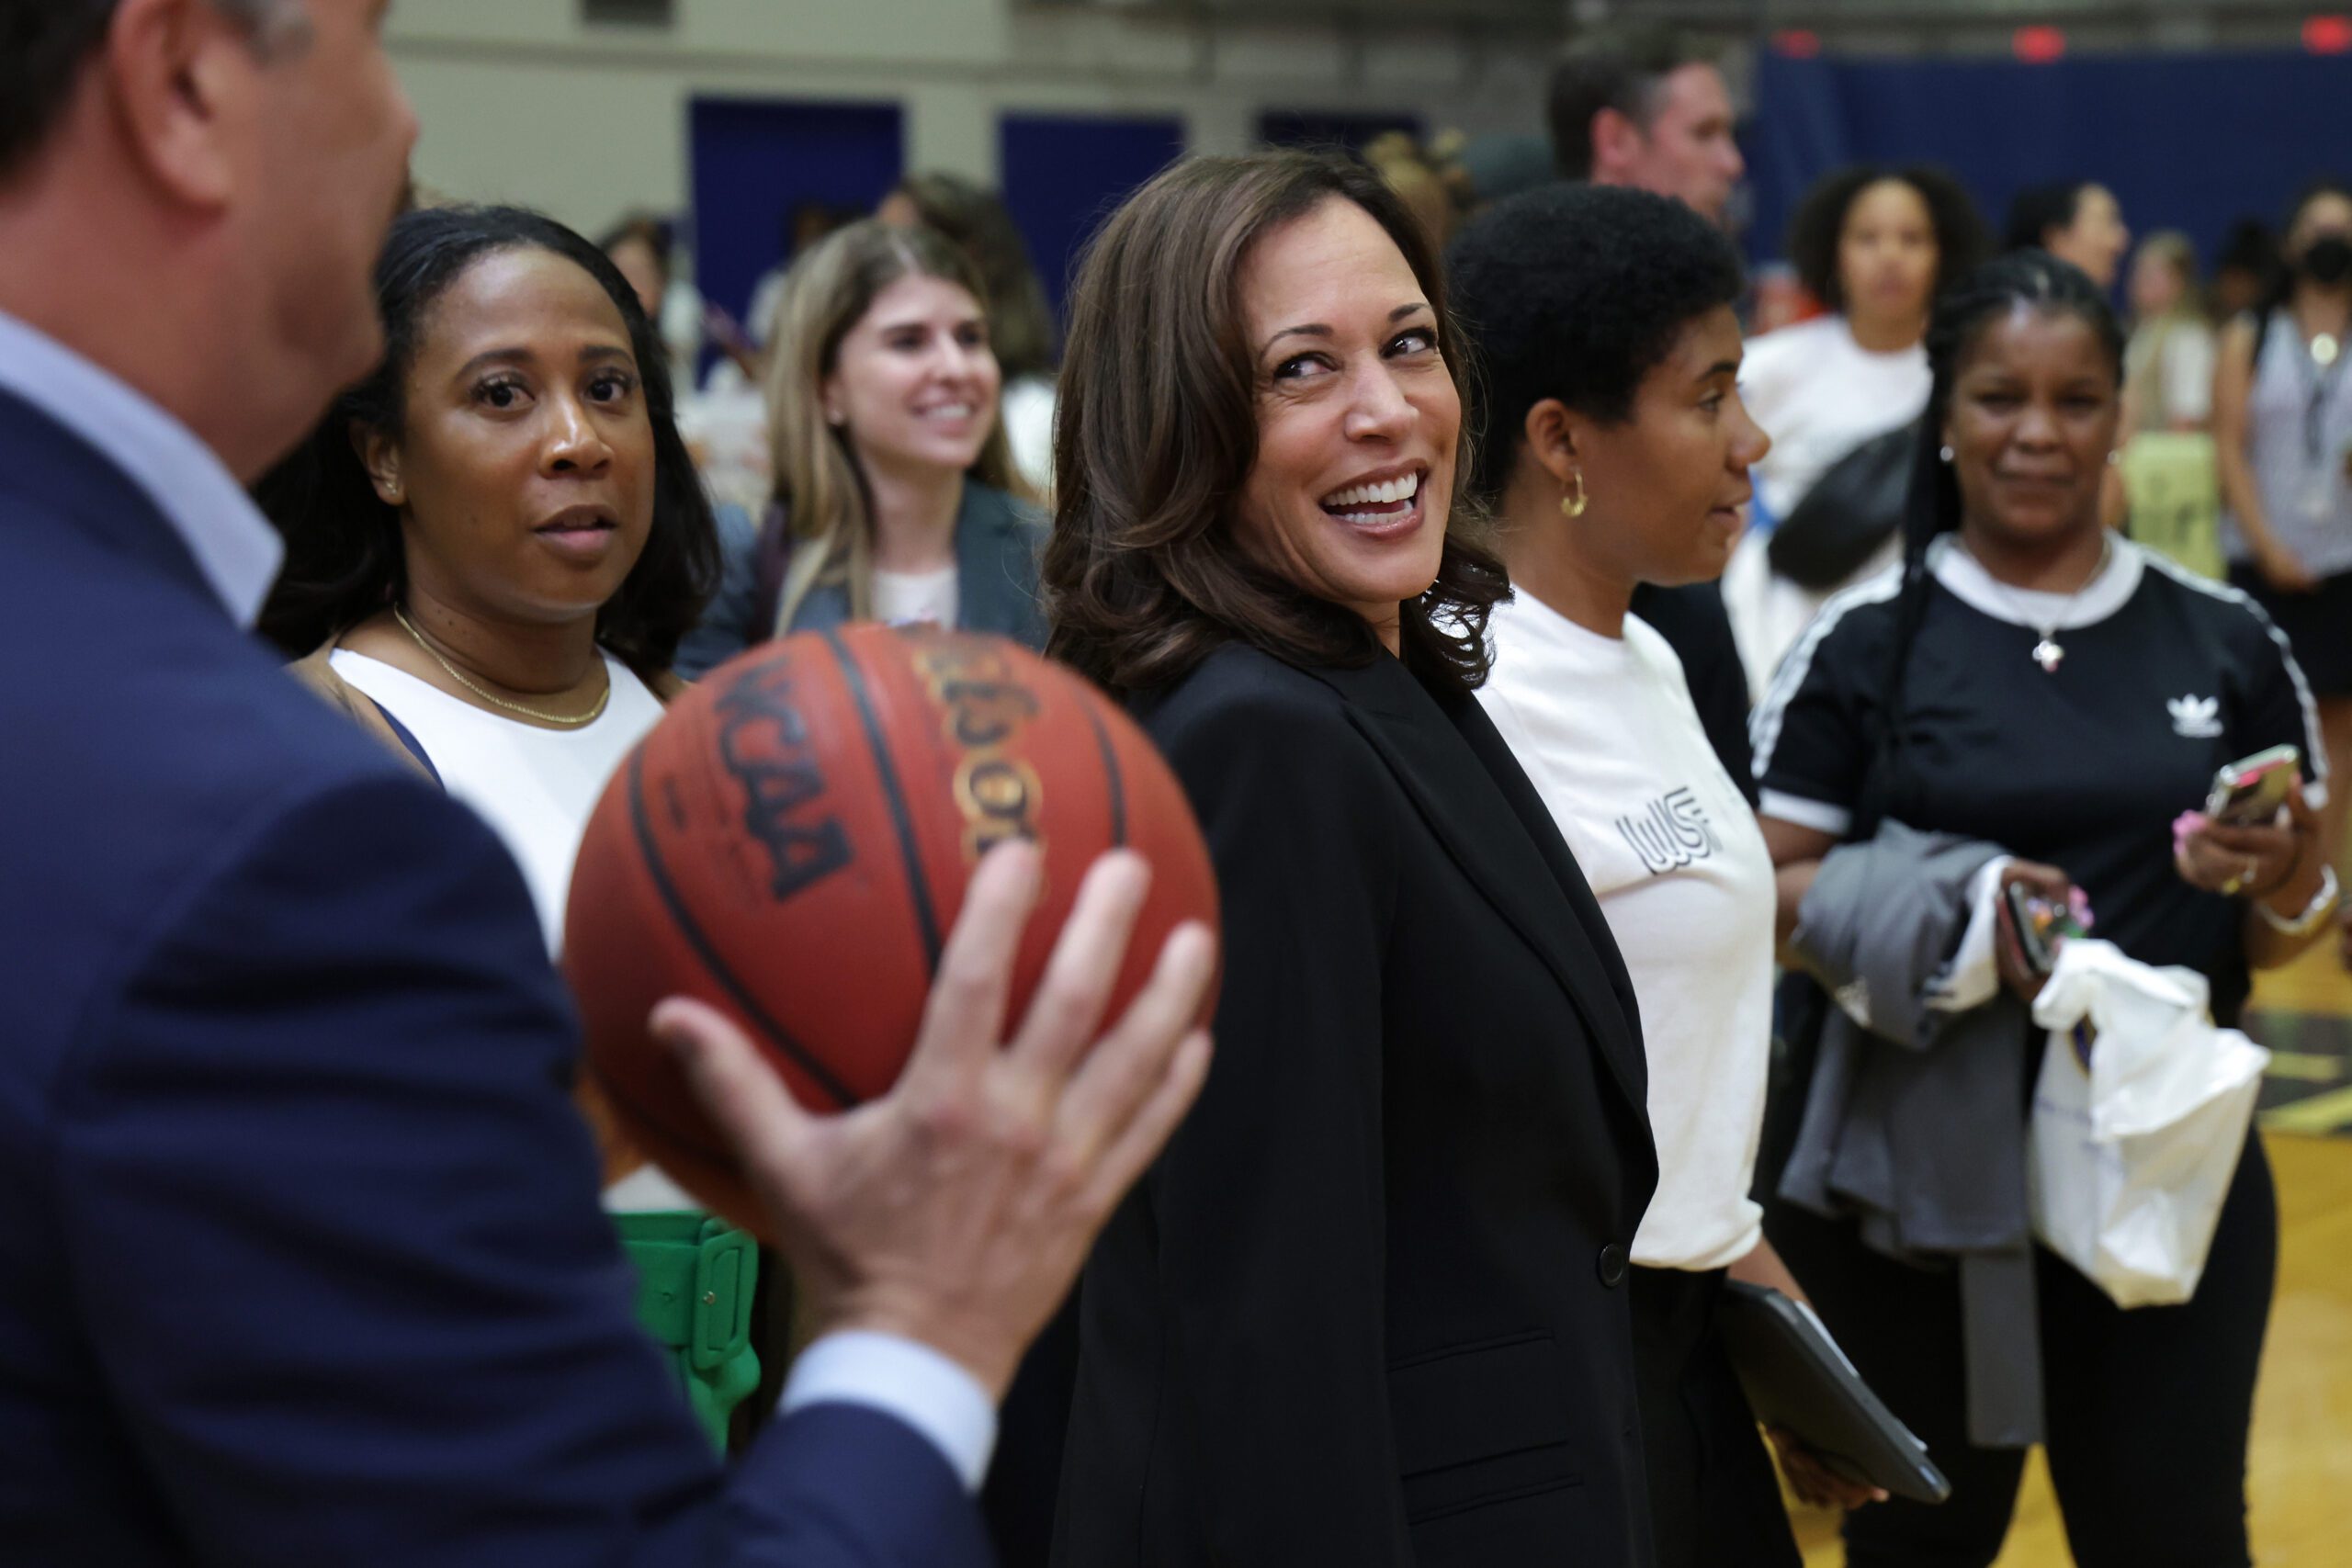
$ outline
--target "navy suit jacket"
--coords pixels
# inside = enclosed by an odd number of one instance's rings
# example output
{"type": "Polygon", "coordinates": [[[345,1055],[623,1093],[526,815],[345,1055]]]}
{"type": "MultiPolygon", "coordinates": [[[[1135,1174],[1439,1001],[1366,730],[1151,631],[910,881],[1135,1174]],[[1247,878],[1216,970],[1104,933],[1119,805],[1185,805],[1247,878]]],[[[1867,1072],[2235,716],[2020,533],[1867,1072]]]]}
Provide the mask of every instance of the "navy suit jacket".
{"type": "Polygon", "coordinates": [[[576,1033],[518,874],[492,832],[325,707],[232,624],[167,521],[108,461],[32,406],[0,393],[0,1544],[9,1564],[484,1565],[619,1563],[977,1564],[988,1560],[975,1509],[943,1454],[903,1422],[859,1405],[816,1404],[772,1425],[731,1473],[721,1470],[631,1311],[627,1265],[598,1202],[594,1152],[570,1100],[576,1033]]]}

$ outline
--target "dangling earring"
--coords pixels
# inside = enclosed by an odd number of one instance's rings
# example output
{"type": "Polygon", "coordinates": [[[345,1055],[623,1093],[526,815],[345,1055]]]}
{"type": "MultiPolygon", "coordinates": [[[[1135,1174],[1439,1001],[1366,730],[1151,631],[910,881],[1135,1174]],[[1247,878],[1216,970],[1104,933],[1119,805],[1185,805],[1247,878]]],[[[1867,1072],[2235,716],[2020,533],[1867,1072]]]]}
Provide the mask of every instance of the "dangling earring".
{"type": "Polygon", "coordinates": [[[2107,460],[2109,466],[2120,466],[2121,458],[2121,452],[2120,448],[2111,448],[2108,456],[2107,460]]]}
{"type": "Polygon", "coordinates": [[[1589,500],[1580,470],[1572,469],[1568,479],[1573,488],[1561,499],[1560,509],[1566,517],[1575,518],[1581,516],[1588,507],[1589,500]]]}
{"type": "Polygon", "coordinates": [[[1953,448],[1949,445],[1943,445],[1939,450],[1940,460],[1946,464],[1951,463],[1954,457],[1953,448]]]}

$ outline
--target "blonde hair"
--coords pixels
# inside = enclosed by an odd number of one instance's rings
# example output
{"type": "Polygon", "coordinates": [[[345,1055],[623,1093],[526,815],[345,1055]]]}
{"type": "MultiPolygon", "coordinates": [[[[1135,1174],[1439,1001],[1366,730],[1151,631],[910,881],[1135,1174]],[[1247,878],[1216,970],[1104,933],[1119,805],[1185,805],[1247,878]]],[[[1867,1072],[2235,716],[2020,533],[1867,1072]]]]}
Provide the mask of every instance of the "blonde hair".
{"type": "Polygon", "coordinates": [[[2199,288],[2198,259],[2193,243],[2184,231],[2167,230],[2153,232],[2141,242],[2140,254],[2158,255],[2183,285],[2180,296],[2164,314],[2167,317],[2202,317],[2203,308],[2199,288]]]}
{"type": "MultiPolygon", "coordinates": [[[[954,245],[933,231],[899,229],[868,218],[828,235],[793,265],[786,278],[775,318],[765,389],[775,500],[795,546],[779,596],[774,636],[786,632],[811,589],[822,582],[845,582],[854,619],[872,615],[873,521],[866,485],[844,429],[835,429],[825,418],[822,386],[837,368],[841,344],[887,288],[906,276],[930,276],[963,287],[985,309],[985,293],[968,261],[954,245]]],[[[997,418],[967,479],[1017,492],[1001,417],[997,418]]]]}

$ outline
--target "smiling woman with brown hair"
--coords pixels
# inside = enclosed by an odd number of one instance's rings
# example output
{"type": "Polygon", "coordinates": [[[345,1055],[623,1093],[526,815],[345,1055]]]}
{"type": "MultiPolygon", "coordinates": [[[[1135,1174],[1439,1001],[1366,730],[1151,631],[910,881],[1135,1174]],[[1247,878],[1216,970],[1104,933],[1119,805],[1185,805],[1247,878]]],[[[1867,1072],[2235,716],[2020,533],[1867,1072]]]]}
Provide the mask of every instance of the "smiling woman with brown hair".
{"type": "Polygon", "coordinates": [[[981,284],[968,258],[940,233],[865,219],[831,234],[794,264],[784,283],[765,389],[775,478],[773,503],[756,523],[732,507],[721,513],[726,570],[710,609],[682,649],[680,671],[691,678],[765,638],[860,621],[923,622],[1008,636],[1034,649],[1045,640],[1036,592],[1037,514],[1018,495],[1000,411],[1001,378],[981,284]]]}
{"type": "Polygon", "coordinates": [[[1227,953],[1210,1081],[1165,1156],[1106,1232],[1082,1282],[1080,1361],[1054,1557],[1059,1564],[1416,1564],[1419,1567],[1648,1562],[1626,1295],[1627,1246],[1655,1179],[1636,1014],[1614,946],[1573,859],[1473,693],[1486,676],[1485,618],[1506,587],[1455,499],[1464,422],[1463,356],[1424,232],[1374,172],[1305,153],[1190,160],[1155,178],[1108,222],[1080,270],[1063,376],[1055,531],[1045,563],[1056,653],[1134,705],[1188,790],[1220,878],[1227,953]]]}

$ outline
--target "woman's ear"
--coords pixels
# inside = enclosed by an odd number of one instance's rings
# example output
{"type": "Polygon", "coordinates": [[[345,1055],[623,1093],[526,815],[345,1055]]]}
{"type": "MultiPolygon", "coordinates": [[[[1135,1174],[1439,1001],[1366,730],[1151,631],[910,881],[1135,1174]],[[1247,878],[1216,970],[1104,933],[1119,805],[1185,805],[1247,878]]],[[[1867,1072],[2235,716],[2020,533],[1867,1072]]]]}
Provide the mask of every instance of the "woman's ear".
{"type": "Polygon", "coordinates": [[[355,420],[349,427],[349,437],[361,464],[368,472],[376,493],[384,503],[397,509],[405,504],[405,491],[401,474],[401,454],[397,444],[380,430],[355,420]]]}
{"type": "Polygon", "coordinates": [[[1578,418],[1557,399],[1544,399],[1531,406],[1524,419],[1523,431],[1528,456],[1559,483],[1566,485],[1571,475],[1580,470],[1582,458],[1577,443],[1578,418]]]}

